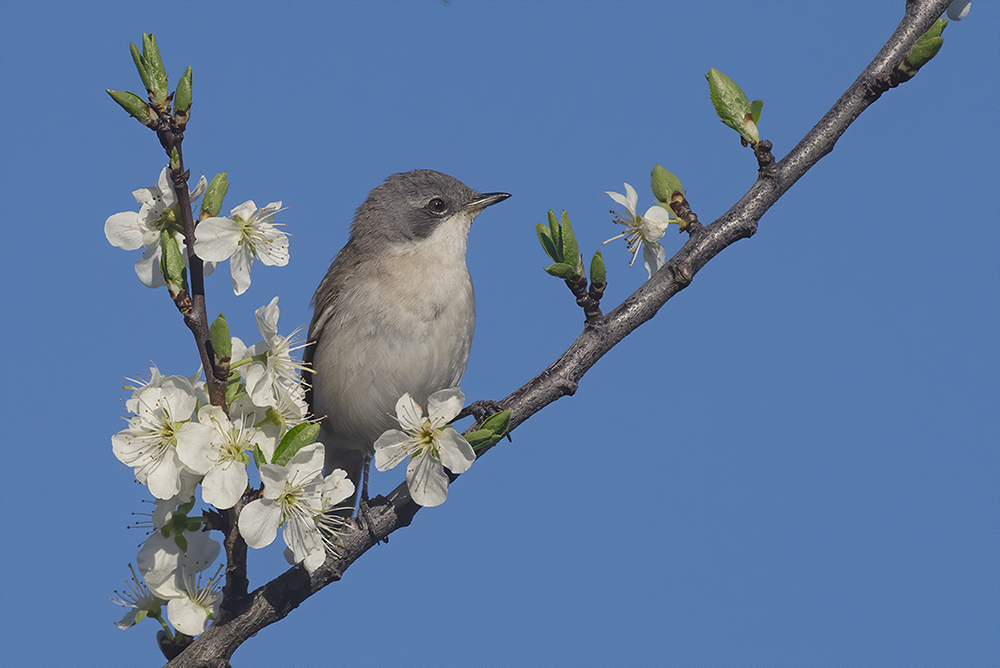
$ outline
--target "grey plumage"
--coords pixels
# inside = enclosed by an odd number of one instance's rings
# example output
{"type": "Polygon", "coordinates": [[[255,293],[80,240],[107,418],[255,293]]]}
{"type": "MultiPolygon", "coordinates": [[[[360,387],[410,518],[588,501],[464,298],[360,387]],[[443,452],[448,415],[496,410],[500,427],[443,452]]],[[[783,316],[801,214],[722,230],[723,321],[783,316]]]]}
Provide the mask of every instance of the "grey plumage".
{"type": "Polygon", "coordinates": [[[364,466],[370,461],[375,440],[387,429],[398,428],[395,418],[395,403],[407,391],[426,409],[427,397],[437,390],[457,386],[466,368],[475,324],[475,298],[465,259],[467,236],[473,219],[482,209],[509,196],[505,192],[480,195],[453,177],[431,170],[416,170],[391,176],[368,195],[355,214],[349,240],[336,257],[312,298],[314,311],[303,360],[313,367],[307,399],[315,416],[324,418],[319,439],[326,447],[326,472],[343,467],[358,488],[364,466]]]}

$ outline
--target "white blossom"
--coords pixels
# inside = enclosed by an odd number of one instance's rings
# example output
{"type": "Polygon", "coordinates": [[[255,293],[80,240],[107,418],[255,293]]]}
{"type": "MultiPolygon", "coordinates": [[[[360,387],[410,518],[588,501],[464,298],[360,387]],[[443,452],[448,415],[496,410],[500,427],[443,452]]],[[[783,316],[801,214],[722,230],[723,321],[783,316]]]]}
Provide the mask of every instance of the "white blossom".
{"type": "Polygon", "coordinates": [[[471,446],[448,422],[456,417],[464,405],[464,395],[457,387],[434,392],[428,399],[428,416],[424,418],[422,409],[408,393],[403,395],[396,404],[397,419],[403,430],[388,430],[374,443],[376,470],[384,471],[394,467],[409,455],[406,478],[411,497],[421,506],[437,506],[447,499],[449,478],[443,469],[447,468],[455,474],[464,473],[477,458],[471,446]]]}
{"type": "Polygon", "coordinates": [[[185,549],[181,549],[174,537],[165,536],[160,532],[156,532],[144,543],[137,556],[137,565],[151,592],[160,598],[168,599],[186,596],[188,591],[188,580],[209,567],[217,558],[221,550],[220,544],[211,538],[207,532],[183,532],[185,549]]]}
{"type": "Polygon", "coordinates": [[[230,259],[232,285],[236,295],[244,294],[250,284],[250,271],[254,258],[259,258],[264,264],[272,266],[286,266],[289,260],[287,235],[277,230],[273,221],[274,214],[281,208],[281,202],[273,202],[258,210],[253,201],[249,200],[233,209],[229,217],[213,217],[202,220],[196,228],[195,253],[204,260],[218,262],[230,259]]]}
{"type": "Polygon", "coordinates": [[[192,419],[197,402],[197,397],[189,379],[179,376],[162,377],[156,370],[150,383],[137,389],[126,403],[126,408],[136,414],[129,421],[129,426],[112,437],[113,452],[119,460],[133,468],[136,479],[149,487],[151,493],[158,499],[169,499],[182,491],[183,475],[192,473],[177,456],[177,445],[192,433],[184,428],[186,423],[192,419]]]}
{"type": "Polygon", "coordinates": [[[122,619],[114,624],[122,629],[127,629],[141,621],[147,616],[159,618],[161,613],[161,607],[163,600],[151,593],[146,583],[138,578],[130,563],[129,568],[133,575],[127,582],[128,591],[120,592],[115,591],[116,597],[110,601],[129,609],[122,619]]]}
{"type": "Polygon", "coordinates": [[[658,242],[665,232],[667,225],[671,222],[669,214],[662,206],[656,205],[650,207],[642,217],[635,212],[638,198],[634,188],[625,182],[626,195],[608,191],[605,192],[616,202],[626,208],[626,215],[616,214],[615,222],[627,226],[627,231],[604,242],[604,244],[622,237],[626,238],[628,252],[632,254],[631,267],[634,262],[641,246],[644,254],[644,263],[650,278],[665,262],[665,250],[658,242]]]}
{"type": "Polygon", "coordinates": [[[239,369],[248,393],[255,405],[270,407],[289,413],[300,413],[304,416],[307,409],[299,373],[305,368],[300,361],[292,356],[292,352],[300,350],[305,344],[294,345],[298,340],[296,336],[301,328],[286,337],[277,334],[277,322],[279,317],[278,296],[268,304],[258,309],[255,314],[259,329],[264,339],[251,347],[245,346],[242,341],[234,337],[232,354],[233,366],[239,369]],[[244,359],[253,360],[249,363],[237,364],[244,359]]]}
{"type": "MultiPolygon", "coordinates": [[[[263,443],[267,438],[263,432],[253,427],[253,415],[231,420],[222,408],[214,405],[206,405],[199,410],[197,423],[192,422],[182,427],[181,434],[188,436],[179,442],[177,452],[180,460],[197,473],[205,475],[202,481],[202,499],[220,509],[227,509],[234,506],[246,489],[248,483],[247,466],[251,462],[247,452],[255,447],[268,447],[263,443]]],[[[276,446],[270,445],[271,452],[276,446]]]]}
{"type": "Polygon", "coordinates": [[[187,635],[194,636],[201,634],[212,620],[217,616],[221,599],[221,591],[217,583],[218,570],[216,576],[210,579],[202,586],[201,581],[201,573],[192,574],[184,578],[182,595],[169,599],[167,603],[167,618],[176,630],[187,635]]]}
{"type": "Polygon", "coordinates": [[[260,475],[264,485],[262,498],[253,501],[244,507],[239,518],[240,533],[251,548],[262,548],[274,541],[278,527],[284,526],[283,535],[286,544],[292,553],[294,563],[302,562],[311,573],[325,561],[325,545],[331,545],[340,523],[339,518],[328,514],[336,505],[354,494],[354,486],[343,470],[337,469],[323,478],[324,448],[319,442],[302,448],[285,465],[265,464],[260,467],[260,475]]]}
{"type": "MultiPolygon", "coordinates": [[[[143,255],[135,264],[135,272],[142,282],[149,287],[158,287],[165,284],[160,268],[161,249],[160,236],[162,230],[172,228],[182,251],[184,247],[184,236],[179,232],[178,201],[171,183],[168,167],[164,167],[159,176],[157,185],[150,188],[143,188],[133,191],[133,196],[140,205],[139,212],[125,212],[114,214],[105,221],[105,235],[112,245],[127,250],[145,249],[143,255]]],[[[192,203],[207,190],[207,181],[203,174],[194,189],[189,191],[192,203]]],[[[205,265],[205,275],[210,274],[215,264],[205,265]]]]}

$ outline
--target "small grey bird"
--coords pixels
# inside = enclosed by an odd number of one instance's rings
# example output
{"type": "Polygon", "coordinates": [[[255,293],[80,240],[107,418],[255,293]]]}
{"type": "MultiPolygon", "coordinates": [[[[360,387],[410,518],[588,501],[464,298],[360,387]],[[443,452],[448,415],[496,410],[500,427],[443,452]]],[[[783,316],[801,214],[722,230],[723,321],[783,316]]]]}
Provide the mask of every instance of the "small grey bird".
{"type": "Polygon", "coordinates": [[[428,396],[441,389],[457,386],[467,366],[475,324],[475,298],[465,259],[469,229],[479,211],[510,196],[506,193],[477,193],[453,177],[428,169],[391,175],[371,192],[355,213],[348,242],[337,255],[312,298],[313,314],[303,361],[312,364],[311,388],[306,393],[313,415],[323,418],[319,440],[326,446],[325,472],[342,467],[358,488],[366,476],[377,438],[387,429],[398,428],[394,405],[407,391],[425,409],[428,396]]]}

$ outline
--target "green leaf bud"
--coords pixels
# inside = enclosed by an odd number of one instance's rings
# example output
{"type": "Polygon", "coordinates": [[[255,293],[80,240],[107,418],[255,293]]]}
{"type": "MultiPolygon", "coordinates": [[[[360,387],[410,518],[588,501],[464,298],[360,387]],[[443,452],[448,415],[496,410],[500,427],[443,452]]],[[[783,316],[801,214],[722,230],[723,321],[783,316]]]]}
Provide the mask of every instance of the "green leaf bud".
{"type": "Polygon", "coordinates": [[[231,357],[232,349],[232,341],[229,328],[223,313],[221,313],[210,326],[210,338],[213,349],[217,358],[224,358],[231,357]]]}
{"type": "Polygon", "coordinates": [[[674,191],[686,192],[682,187],[678,178],[673,174],[658,164],[654,166],[651,175],[651,188],[654,195],[657,200],[662,203],[669,203],[672,195],[674,191]]]}
{"type": "Polygon", "coordinates": [[[590,267],[590,279],[592,285],[602,285],[606,284],[606,267],[600,250],[598,249],[593,256],[590,267]]]}
{"type": "Polygon", "coordinates": [[[504,410],[493,415],[485,420],[481,427],[483,429],[487,429],[502,436],[506,434],[509,426],[511,414],[511,410],[504,410]]]}
{"type": "Polygon", "coordinates": [[[149,73],[138,48],[134,43],[130,43],[130,50],[133,60],[145,89],[149,92],[152,86],[149,73]]]}
{"type": "Polygon", "coordinates": [[[150,33],[143,33],[143,46],[141,60],[147,75],[148,80],[147,89],[150,93],[151,101],[155,104],[165,108],[169,91],[167,76],[154,35],[150,33]]]}
{"type": "Polygon", "coordinates": [[[706,75],[710,88],[710,98],[722,122],[734,129],[748,142],[755,143],[760,139],[753,117],[751,103],[743,91],[732,79],[712,67],[706,75]]]}
{"type": "Polygon", "coordinates": [[[548,227],[540,223],[536,223],[536,232],[543,249],[550,258],[557,262],[561,260],[559,256],[548,227]]]}
{"type": "Polygon", "coordinates": [[[158,121],[157,116],[153,109],[141,98],[137,95],[131,92],[106,89],[106,92],[126,111],[132,116],[148,127],[154,127],[158,121]]]}
{"type": "Polygon", "coordinates": [[[563,210],[561,220],[561,225],[563,244],[563,255],[562,262],[575,266],[575,271],[574,275],[583,275],[583,269],[582,261],[580,257],[579,248],[577,240],[569,219],[567,210],[563,210]]]}
{"type": "Polygon", "coordinates": [[[226,393],[225,397],[227,406],[231,406],[233,402],[245,393],[241,377],[238,371],[231,371],[227,382],[226,393]]]}
{"type": "Polygon", "coordinates": [[[186,267],[175,235],[167,229],[162,229],[161,234],[161,255],[160,268],[168,289],[172,297],[176,297],[179,292],[186,289],[186,267]]]}
{"type": "Polygon", "coordinates": [[[557,262],[563,262],[565,258],[563,245],[562,230],[554,211],[550,209],[547,214],[549,223],[550,235],[556,250],[556,255],[553,259],[557,262]]]}
{"type": "Polygon", "coordinates": [[[173,102],[173,114],[175,122],[182,130],[187,123],[190,117],[190,110],[192,99],[192,70],[190,65],[185,71],[178,82],[177,88],[174,95],[173,102]]]}
{"type": "Polygon", "coordinates": [[[218,216],[221,209],[224,198],[228,191],[229,184],[227,178],[227,172],[223,172],[215,175],[206,190],[202,200],[200,218],[203,219],[210,217],[218,216]]]}
{"type": "Polygon", "coordinates": [[[545,271],[551,275],[564,279],[570,279],[577,275],[577,268],[576,266],[564,263],[556,263],[545,268],[545,271]]]}
{"type": "Polygon", "coordinates": [[[927,32],[922,35],[907,54],[900,68],[911,76],[938,53],[943,44],[942,33],[948,23],[948,19],[938,19],[927,32]]]}

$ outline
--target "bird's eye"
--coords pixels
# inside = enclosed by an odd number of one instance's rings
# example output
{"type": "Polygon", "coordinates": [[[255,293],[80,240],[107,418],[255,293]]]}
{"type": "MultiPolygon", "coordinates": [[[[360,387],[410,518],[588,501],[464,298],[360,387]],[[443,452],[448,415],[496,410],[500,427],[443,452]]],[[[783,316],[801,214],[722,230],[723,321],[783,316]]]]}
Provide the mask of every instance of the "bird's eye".
{"type": "Polygon", "coordinates": [[[428,202],[427,209],[432,213],[436,215],[440,215],[446,212],[447,208],[448,208],[446,203],[442,198],[435,197],[428,202]]]}

